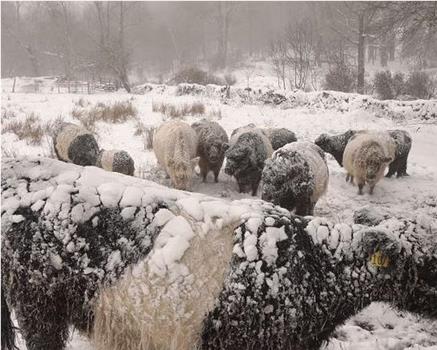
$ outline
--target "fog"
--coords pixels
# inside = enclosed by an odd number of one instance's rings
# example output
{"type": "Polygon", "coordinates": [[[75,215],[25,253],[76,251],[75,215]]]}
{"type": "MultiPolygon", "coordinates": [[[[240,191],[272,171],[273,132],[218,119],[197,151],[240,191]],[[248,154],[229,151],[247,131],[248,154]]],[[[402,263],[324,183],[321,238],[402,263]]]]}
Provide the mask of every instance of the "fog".
{"type": "Polygon", "coordinates": [[[396,46],[401,45],[404,57],[417,56],[420,64],[436,57],[434,45],[421,45],[422,49],[417,49],[418,38],[436,43],[436,2],[414,3],[362,2],[347,3],[337,2],[10,2],[2,1],[1,6],[1,61],[2,77],[55,75],[73,79],[108,79],[144,81],[153,76],[167,79],[182,67],[196,66],[207,70],[228,69],[243,64],[248,58],[270,60],[274,45],[302,31],[306,39],[310,34],[311,54],[316,56],[316,64],[331,62],[334,57],[341,57],[353,66],[360,65],[360,52],[371,52],[372,47],[376,48],[390,59],[396,46]],[[360,34],[364,39],[360,44],[360,34]]]}

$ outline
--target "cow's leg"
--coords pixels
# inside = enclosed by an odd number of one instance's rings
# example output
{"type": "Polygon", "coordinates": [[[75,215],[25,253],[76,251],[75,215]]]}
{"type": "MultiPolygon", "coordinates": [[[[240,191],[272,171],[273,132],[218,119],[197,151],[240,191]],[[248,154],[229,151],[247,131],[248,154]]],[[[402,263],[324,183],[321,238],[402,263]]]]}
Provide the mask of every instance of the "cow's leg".
{"type": "Polygon", "coordinates": [[[385,176],[389,178],[396,172],[397,172],[399,176],[399,161],[400,160],[396,159],[394,161],[389,164],[389,170],[387,174],[385,176]]]}
{"type": "Polygon", "coordinates": [[[408,155],[402,157],[399,162],[399,168],[397,173],[397,177],[404,176],[409,176],[409,174],[407,172],[407,163],[408,155]]]}
{"type": "Polygon", "coordinates": [[[358,194],[360,195],[364,194],[363,193],[364,182],[362,182],[358,181],[358,194]]]}
{"type": "Polygon", "coordinates": [[[47,297],[47,291],[37,291],[31,292],[27,289],[24,289],[18,293],[19,297],[16,304],[16,310],[17,320],[28,350],[63,350],[69,335],[69,322],[67,314],[68,305],[63,298],[59,298],[47,297]]]}

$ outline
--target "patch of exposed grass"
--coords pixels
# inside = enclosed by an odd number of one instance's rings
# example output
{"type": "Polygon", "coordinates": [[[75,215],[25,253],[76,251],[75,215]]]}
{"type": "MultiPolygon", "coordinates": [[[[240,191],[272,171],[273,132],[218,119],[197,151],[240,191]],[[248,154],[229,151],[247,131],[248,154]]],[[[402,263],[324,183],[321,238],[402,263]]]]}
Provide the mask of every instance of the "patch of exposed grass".
{"type": "Polygon", "coordinates": [[[177,105],[172,103],[164,102],[152,102],[152,112],[158,112],[172,119],[184,119],[182,118],[189,115],[193,116],[200,115],[205,115],[205,106],[201,101],[197,101],[190,103],[185,103],[177,105]]]}
{"type": "Polygon", "coordinates": [[[101,121],[109,123],[118,124],[126,122],[128,120],[135,118],[137,114],[137,109],[133,106],[131,101],[119,101],[112,104],[107,104],[100,102],[93,106],[86,108],[81,107],[79,103],[76,103],[76,107],[71,112],[74,119],[79,120],[82,125],[89,131],[94,132],[96,122],[101,121]]]}
{"type": "Polygon", "coordinates": [[[8,133],[6,132],[14,133],[21,140],[26,140],[27,143],[33,145],[41,145],[42,140],[45,133],[41,120],[39,116],[32,112],[26,116],[24,121],[13,120],[5,123],[2,129],[2,133],[8,133]]]}
{"type": "Polygon", "coordinates": [[[153,136],[156,129],[156,127],[152,126],[147,126],[143,124],[139,119],[137,123],[134,135],[137,136],[141,136],[143,137],[144,147],[145,150],[149,150],[153,149],[153,136]]]}

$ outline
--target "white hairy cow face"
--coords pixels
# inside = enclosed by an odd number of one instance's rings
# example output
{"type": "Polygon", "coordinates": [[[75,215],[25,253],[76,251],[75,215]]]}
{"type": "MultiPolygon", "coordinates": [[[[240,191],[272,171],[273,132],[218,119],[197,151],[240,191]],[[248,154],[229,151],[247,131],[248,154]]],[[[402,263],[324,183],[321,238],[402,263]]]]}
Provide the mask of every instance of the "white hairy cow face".
{"type": "Polygon", "coordinates": [[[197,157],[192,159],[188,162],[181,160],[177,161],[173,160],[169,161],[169,173],[171,180],[173,184],[176,189],[184,190],[188,190],[191,188],[193,175],[194,175],[194,168],[198,165],[199,157],[197,157]]]}

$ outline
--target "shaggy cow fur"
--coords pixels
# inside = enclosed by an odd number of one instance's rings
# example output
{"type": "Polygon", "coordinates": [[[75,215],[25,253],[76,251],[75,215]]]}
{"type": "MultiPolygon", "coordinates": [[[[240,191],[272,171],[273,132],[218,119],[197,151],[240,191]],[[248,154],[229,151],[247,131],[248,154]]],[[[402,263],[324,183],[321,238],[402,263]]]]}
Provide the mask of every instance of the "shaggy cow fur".
{"type": "Polygon", "coordinates": [[[388,135],[384,133],[358,133],[352,137],[346,146],[343,157],[343,164],[348,173],[346,180],[350,177],[351,182],[355,180],[359,189],[357,194],[363,194],[362,190],[365,183],[368,183],[370,188],[369,193],[372,194],[376,183],[383,177],[385,169],[390,162],[394,159],[395,148],[394,143],[388,135]]]}
{"type": "MultiPolygon", "coordinates": [[[[406,169],[407,169],[407,161],[410,150],[411,149],[412,141],[410,134],[406,131],[402,130],[387,130],[388,133],[395,143],[396,147],[394,160],[389,165],[389,170],[385,177],[390,177],[397,172],[397,177],[408,176],[406,169]]],[[[351,137],[352,137],[359,132],[366,132],[363,130],[348,130],[344,133],[330,136],[326,134],[322,134],[315,140],[315,144],[322,148],[326,152],[332,154],[340,166],[343,166],[343,156],[345,148],[351,137]]]]}
{"type": "Polygon", "coordinates": [[[272,159],[267,161],[262,174],[262,199],[269,201],[289,210],[296,210],[296,215],[313,215],[314,207],[318,200],[326,191],[329,177],[329,173],[325,158],[324,153],[318,146],[308,142],[297,142],[286,145],[274,152],[272,159]]]}
{"type": "Polygon", "coordinates": [[[277,150],[278,149],[289,143],[291,143],[297,141],[297,139],[295,133],[285,128],[268,128],[262,130],[269,139],[272,145],[273,150],[277,150]]]}
{"type": "Polygon", "coordinates": [[[411,149],[412,141],[411,137],[409,133],[403,130],[388,130],[389,134],[394,141],[396,146],[395,152],[395,156],[394,161],[389,164],[389,170],[385,177],[391,177],[395,173],[397,173],[397,177],[408,176],[407,169],[407,161],[410,150],[411,149]]]}
{"type": "Polygon", "coordinates": [[[228,144],[229,140],[225,131],[217,122],[209,121],[204,119],[191,125],[196,132],[199,139],[197,151],[197,155],[199,156],[199,166],[204,183],[209,171],[213,171],[215,182],[218,182],[218,176],[224,160],[225,152],[229,146],[228,144]]]}
{"type": "Polygon", "coordinates": [[[199,160],[196,156],[198,143],[198,138],[195,131],[187,124],[181,121],[168,121],[161,125],[154,134],[153,139],[153,149],[158,162],[164,169],[169,176],[175,188],[184,190],[188,190],[191,186],[193,175],[193,171],[199,160]]]}
{"type": "Polygon", "coordinates": [[[96,166],[103,168],[104,170],[116,172],[132,176],[134,175],[135,167],[134,162],[130,155],[126,151],[118,150],[101,150],[97,159],[96,166]]]}
{"type": "Polygon", "coordinates": [[[273,151],[270,142],[264,134],[258,129],[254,129],[244,132],[244,130],[234,133],[231,139],[231,146],[226,152],[227,159],[225,169],[225,173],[236,178],[240,192],[247,192],[251,191],[252,195],[256,195],[265,161],[271,157],[273,151]]]}
{"type": "MultiPolygon", "coordinates": [[[[315,350],[330,337],[336,327],[374,301],[384,301],[400,309],[437,319],[437,236],[435,219],[427,217],[430,222],[392,219],[386,220],[371,228],[360,225],[332,224],[321,218],[307,219],[291,215],[288,211],[261,201],[227,202],[157,187],[148,182],[102,171],[96,168],[82,168],[48,159],[32,160],[7,160],[2,161],[2,296],[8,308],[13,309],[29,350],[63,350],[68,336],[69,326],[73,325],[92,336],[98,349],[131,349],[144,350],[152,348],[205,349],[315,350]],[[189,228],[188,237],[198,230],[186,247],[186,251],[172,263],[162,259],[164,247],[174,249],[178,244],[168,247],[165,242],[178,243],[185,234],[179,222],[189,228]],[[158,279],[148,272],[156,263],[164,264],[158,279]],[[166,231],[166,222],[176,215],[181,219],[166,231]],[[148,295],[148,285],[166,293],[148,295]],[[94,317],[101,307],[105,310],[104,319],[94,317]],[[158,338],[147,330],[160,332],[158,338]],[[73,174],[81,181],[71,181],[73,174]],[[160,283],[150,284],[151,277],[160,283]],[[113,299],[111,290],[119,294],[113,299]]],[[[10,326],[1,339],[13,339],[13,330],[10,326]]],[[[11,317],[2,306],[2,317],[11,317]]]]}
{"type": "Polygon", "coordinates": [[[347,130],[345,133],[337,135],[330,136],[326,134],[322,134],[315,140],[315,144],[318,146],[324,151],[332,155],[336,160],[340,166],[343,166],[343,158],[344,150],[351,137],[355,135],[358,132],[355,130],[347,130]]]}
{"type": "Polygon", "coordinates": [[[84,166],[89,165],[95,165],[99,152],[99,147],[93,134],[85,129],[74,124],[70,123],[61,123],[54,132],[53,144],[56,155],[58,159],[66,162],[70,162],[75,164],[84,166]]]}

